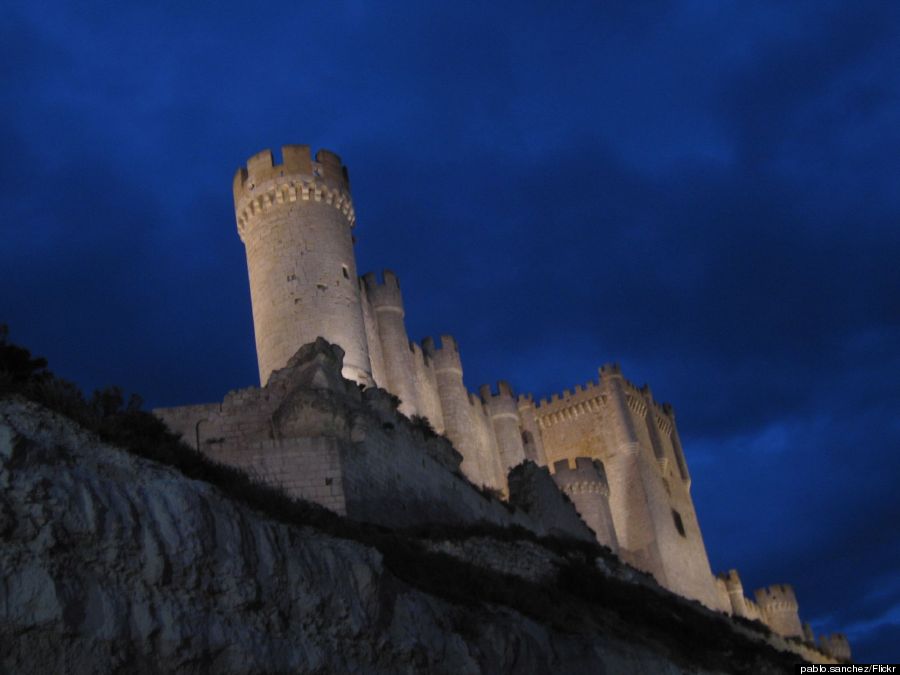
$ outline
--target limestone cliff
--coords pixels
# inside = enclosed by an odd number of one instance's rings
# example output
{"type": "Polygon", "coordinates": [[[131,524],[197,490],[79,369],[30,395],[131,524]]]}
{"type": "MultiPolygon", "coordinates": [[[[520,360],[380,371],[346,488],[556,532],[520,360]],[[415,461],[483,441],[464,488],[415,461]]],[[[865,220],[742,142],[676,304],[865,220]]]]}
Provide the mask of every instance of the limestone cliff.
{"type": "Polygon", "coordinates": [[[784,672],[796,658],[781,654],[723,618],[659,589],[649,580],[606,559],[591,559],[587,545],[552,545],[536,538],[478,536],[453,542],[375,532],[373,540],[415,552],[420,564],[404,568],[391,548],[338,537],[253,510],[207,483],[188,479],[178,471],[110,447],[66,419],[21,398],[0,401],[0,673],[206,673],[590,673],[784,672]],[[499,595],[472,598],[463,581],[475,573],[493,580],[489,588],[506,588],[508,603],[499,595]]]}

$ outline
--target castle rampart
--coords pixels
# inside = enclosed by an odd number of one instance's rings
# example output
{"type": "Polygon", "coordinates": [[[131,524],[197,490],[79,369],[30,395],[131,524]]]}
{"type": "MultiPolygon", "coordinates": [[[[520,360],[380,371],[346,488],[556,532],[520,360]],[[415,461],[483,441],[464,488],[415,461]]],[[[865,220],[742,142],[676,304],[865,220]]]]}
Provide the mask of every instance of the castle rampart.
{"type": "Polygon", "coordinates": [[[846,661],[850,660],[850,648],[845,636],[841,634],[819,637],[818,645],[811,626],[800,621],[795,593],[790,585],[782,584],[756,590],[754,594],[757,601],[752,600],[744,595],[743,585],[737,570],[732,569],[725,573],[720,573],[716,580],[721,592],[728,599],[732,615],[763,623],[774,633],[783,638],[802,639],[804,644],[796,648],[801,655],[814,662],[846,661]]]}
{"type": "MultiPolygon", "coordinates": [[[[397,411],[392,395],[373,387],[361,392],[356,384],[341,377],[342,350],[321,340],[300,349],[283,370],[275,371],[264,388],[248,388],[229,393],[221,403],[154,410],[157,415],[189,442],[198,424],[203,428],[199,450],[213,459],[246,470],[300,498],[312,501],[352,518],[396,527],[435,522],[457,524],[485,521],[503,526],[517,525],[543,535],[550,531],[523,511],[509,509],[498,500],[480,493],[459,472],[461,457],[445,439],[424,434],[397,411]]],[[[576,533],[578,525],[570,520],[569,528],[576,533]]]]}
{"type": "Polygon", "coordinates": [[[792,586],[785,584],[779,584],[756,590],[754,594],[765,623],[774,631],[786,637],[803,637],[803,629],[799,617],[797,600],[792,586]]]}
{"type": "MultiPolygon", "coordinates": [[[[235,217],[247,256],[261,387],[231,392],[222,403],[157,411],[164,420],[205,454],[248,470],[298,496],[318,502],[346,515],[393,525],[427,521],[521,523],[537,532],[546,526],[578,534],[580,525],[571,523],[572,505],[604,544],[673,591],[741,617],[762,620],[784,637],[803,633],[791,587],[773,587],[757,593],[757,602],[745,597],[737,572],[713,578],[690,491],[691,481],[671,404],[657,402],[648,386],[638,387],[624,378],[618,364],[603,365],[599,378],[536,403],[529,393],[516,398],[506,381],[472,395],[465,386],[459,348],[453,337],[442,335],[440,348],[428,337],[420,346],[408,340],[400,282],[392,271],[358,277],[351,233],[356,220],[347,172],[337,154],[322,150],[313,159],[308,146],[284,146],[279,164],[268,150],[253,155],[234,177],[235,217]],[[473,490],[469,482],[498,490],[555,525],[540,524],[522,513],[511,516],[500,503],[473,490]],[[348,385],[339,375],[319,335],[340,346],[344,377],[365,386],[348,385]],[[424,416],[444,439],[433,437],[416,416],[424,416]]],[[[843,654],[840,638],[829,639],[829,647],[843,654]]]]}

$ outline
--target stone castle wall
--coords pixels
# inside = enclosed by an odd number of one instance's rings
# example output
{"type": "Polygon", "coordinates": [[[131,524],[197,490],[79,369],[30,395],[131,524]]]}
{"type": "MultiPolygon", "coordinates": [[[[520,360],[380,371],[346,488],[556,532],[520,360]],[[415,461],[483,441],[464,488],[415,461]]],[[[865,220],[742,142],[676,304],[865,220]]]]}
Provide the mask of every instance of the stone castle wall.
{"type": "MultiPolygon", "coordinates": [[[[758,589],[754,592],[755,601],[746,597],[741,579],[737,570],[732,569],[725,573],[720,573],[717,578],[717,585],[719,594],[728,601],[728,612],[735,616],[763,623],[780,636],[791,638],[802,638],[810,647],[816,648],[815,637],[810,626],[802,624],[799,615],[799,607],[793,587],[785,583],[758,589]]],[[[843,635],[835,633],[833,644],[830,637],[823,636],[819,638],[819,647],[821,651],[838,659],[850,660],[849,645],[843,635]]]]}
{"type": "Polygon", "coordinates": [[[290,495],[311,501],[354,519],[394,527],[403,527],[426,523],[469,524],[481,521],[503,526],[518,525],[539,534],[560,533],[582,538],[586,527],[570,504],[545,505],[543,513],[549,513],[547,524],[535,519],[524,510],[512,508],[495,497],[480,491],[460,472],[461,458],[446,439],[399,413],[393,395],[373,387],[361,392],[354,382],[342,378],[341,349],[321,340],[301,348],[284,369],[273,372],[266,387],[242,389],[229,393],[221,403],[158,409],[153,411],[189,443],[214,460],[246,470],[263,481],[283,488],[290,495]]]}
{"type": "Polygon", "coordinates": [[[440,348],[429,338],[419,346],[410,342],[406,329],[404,303],[398,276],[389,270],[357,279],[350,231],[355,219],[346,171],[336,154],[321,150],[313,163],[307,146],[285,146],[282,165],[276,165],[268,151],[256,155],[235,175],[235,208],[239,231],[247,248],[261,375],[283,365],[298,346],[320,335],[340,344],[347,352],[345,375],[360,382],[379,385],[399,398],[401,414],[426,417],[437,432],[445,434],[462,456],[462,472],[474,483],[508,493],[507,472],[527,458],[546,466],[562,460],[574,464],[579,457],[602,461],[608,486],[609,527],[585,501],[585,517],[601,530],[604,543],[615,543],[624,559],[654,575],[664,586],[716,608],[723,606],[707,557],[689,489],[689,476],[671,410],[657,404],[648,390],[634,388],[615,367],[602,371],[600,380],[535,405],[529,396],[515,398],[508,384],[500,383],[495,393],[485,385],[477,397],[466,389],[458,346],[451,336],[442,336],[440,348]]]}
{"type": "MultiPolygon", "coordinates": [[[[626,380],[617,366],[603,366],[599,379],[536,403],[528,393],[517,397],[505,381],[471,394],[464,383],[462,360],[456,339],[444,334],[438,344],[426,337],[419,346],[408,338],[400,280],[392,271],[358,277],[350,230],[356,222],[347,172],[337,155],[321,150],[313,161],[308,146],[284,146],[280,165],[268,150],[256,155],[234,177],[235,212],[240,236],[246,247],[261,381],[267,387],[231,393],[221,404],[164,410],[159,415],[207,454],[250,470],[300,496],[346,514],[397,525],[427,519],[512,523],[504,509],[471,489],[470,481],[512,498],[524,494],[519,473],[514,491],[507,474],[527,460],[541,467],[554,467],[557,486],[567,495],[600,542],[616,550],[625,561],[650,573],[669,590],[738,616],[765,621],[782,635],[796,635],[800,623],[783,594],[758,596],[757,603],[735,592],[733,579],[713,577],[690,490],[691,481],[671,406],[655,402],[649,387],[638,388],[626,380]],[[368,414],[336,413],[337,408],[294,401],[290,416],[282,409],[290,395],[296,399],[298,367],[294,351],[321,336],[341,346],[346,353],[342,375],[369,388],[347,395],[366,398],[366,406],[387,409],[374,427],[368,414]],[[455,466],[438,442],[409,432],[409,419],[423,418],[452,444],[455,466]],[[378,398],[374,384],[397,398],[399,411],[378,398]]],[[[333,393],[344,385],[319,371],[333,393]]]]}

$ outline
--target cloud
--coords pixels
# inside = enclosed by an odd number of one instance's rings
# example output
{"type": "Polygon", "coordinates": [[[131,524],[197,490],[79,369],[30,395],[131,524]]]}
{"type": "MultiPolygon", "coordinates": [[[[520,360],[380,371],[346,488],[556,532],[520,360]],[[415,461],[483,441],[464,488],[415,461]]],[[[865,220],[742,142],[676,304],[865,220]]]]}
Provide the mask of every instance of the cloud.
{"type": "Polygon", "coordinates": [[[214,400],[256,378],[245,264],[230,207],[232,170],[260,148],[298,141],[336,149],[349,163],[359,224],[356,232],[361,270],[393,267],[402,278],[410,337],[452,332],[460,341],[469,386],[502,378],[540,397],[592,378],[604,361],[620,361],[631,380],[651,382],[656,397],[676,404],[701,520],[714,564],[739,567],[750,585],[790,580],[817,626],[853,626],[862,655],[882,653],[897,594],[872,595],[871,588],[892,588],[893,475],[897,475],[900,356],[900,199],[896,187],[900,156],[897,6],[879,2],[717,4],[704,8],[692,3],[453,4],[401,3],[378,9],[357,1],[249,16],[243,4],[125,3],[115,6],[54,4],[13,6],[0,29],[0,57],[9,66],[0,93],[0,195],[4,202],[0,319],[10,322],[13,338],[50,357],[53,368],[90,388],[115,382],[140,392],[154,405],[214,400]]]}

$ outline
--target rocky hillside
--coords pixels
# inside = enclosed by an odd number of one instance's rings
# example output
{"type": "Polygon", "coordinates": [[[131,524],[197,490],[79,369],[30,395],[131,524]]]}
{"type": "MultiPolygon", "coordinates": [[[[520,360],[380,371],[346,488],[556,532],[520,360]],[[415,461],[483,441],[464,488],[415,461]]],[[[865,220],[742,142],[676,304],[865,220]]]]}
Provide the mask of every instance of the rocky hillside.
{"type": "Polygon", "coordinates": [[[786,673],[797,657],[777,652],[747,629],[667,593],[596,548],[507,531],[397,533],[319,517],[316,528],[296,522],[296,514],[263,513],[208,482],[189,479],[178,470],[109,446],[65,417],[15,395],[0,402],[0,672],[17,673],[454,673],[786,673]]]}

